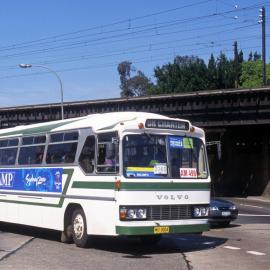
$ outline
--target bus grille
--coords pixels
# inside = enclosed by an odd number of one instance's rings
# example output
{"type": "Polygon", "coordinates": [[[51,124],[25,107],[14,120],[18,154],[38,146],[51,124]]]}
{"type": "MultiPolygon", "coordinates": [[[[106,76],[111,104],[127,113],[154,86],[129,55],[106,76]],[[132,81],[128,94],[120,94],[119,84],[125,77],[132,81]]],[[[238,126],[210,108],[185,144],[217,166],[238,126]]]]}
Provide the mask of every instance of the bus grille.
{"type": "Polygon", "coordinates": [[[148,210],[147,215],[147,220],[175,220],[188,219],[192,218],[192,206],[188,205],[156,205],[154,206],[149,206],[147,210],[148,210]]]}

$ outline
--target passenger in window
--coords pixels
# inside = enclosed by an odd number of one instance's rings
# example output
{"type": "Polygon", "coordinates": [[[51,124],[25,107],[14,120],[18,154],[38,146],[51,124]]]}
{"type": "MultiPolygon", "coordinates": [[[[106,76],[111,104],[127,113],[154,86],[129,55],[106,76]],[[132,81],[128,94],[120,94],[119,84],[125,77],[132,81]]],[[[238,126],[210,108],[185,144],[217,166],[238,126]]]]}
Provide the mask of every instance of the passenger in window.
{"type": "Polygon", "coordinates": [[[74,159],[74,158],[73,154],[65,154],[63,158],[63,162],[66,163],[73,163],[74,159]]]}
{"type": "Polygon", "coordinates": [[[114,151],[113,144],[108,144],[108,146],[106,150],[106,154],[104,164],[107,165],[111,166],[115,165],[115,156],[114,151]]]}
{"type": "Polygon", "coordinates": [[[36,162],[34,163],[38,164],[41,164],[43,159],[43,148],[41,147],[37,147],[36,154],[36,162]]]}
{"type": "Polygon", "coordinates": [[[84,149],[83,147],[82,152],[79,161],[81,166],[87,174],[93,172],[94,168],[94,144],[90,144],[91,142],[91,140],[89,144],[89,145],[84,146],[84,149]]]}
{"type": "Polygon", "coordinates": [[[81,161],[80,163],[84,170],[88,173],[92,172],[94,167],[93,164],[93,160],[88,156],[84,156],[81,161]]]}

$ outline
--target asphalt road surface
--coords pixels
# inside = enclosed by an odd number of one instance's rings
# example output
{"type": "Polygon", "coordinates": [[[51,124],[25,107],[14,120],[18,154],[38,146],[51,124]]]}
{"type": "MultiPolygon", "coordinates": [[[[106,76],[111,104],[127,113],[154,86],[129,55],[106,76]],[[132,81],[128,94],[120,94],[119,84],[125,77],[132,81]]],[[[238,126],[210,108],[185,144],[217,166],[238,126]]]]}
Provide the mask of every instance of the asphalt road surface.
{"type": "Polygon", "coordinates": [[[0,269],[96,269],[100,270],[105,269],[117,270],[122,269],[171,269],[185,270],[224,269],[257,269],[269,269],[270,261],[270,202],[257,201],[248,199],[229,199],[236,203],[239,209],[239,218],[227,228],[215,227],[202,236],[196,235],[174,235],[166,236],[156,247],[148,247],[143,245],[135,239],[104,237],[94,237],[91,247],[84,249],[77,248],[74,244],[63,244],[59,242],[59,233],[52,231],[31,228],[6,224],[0,224],[0,269]]]}

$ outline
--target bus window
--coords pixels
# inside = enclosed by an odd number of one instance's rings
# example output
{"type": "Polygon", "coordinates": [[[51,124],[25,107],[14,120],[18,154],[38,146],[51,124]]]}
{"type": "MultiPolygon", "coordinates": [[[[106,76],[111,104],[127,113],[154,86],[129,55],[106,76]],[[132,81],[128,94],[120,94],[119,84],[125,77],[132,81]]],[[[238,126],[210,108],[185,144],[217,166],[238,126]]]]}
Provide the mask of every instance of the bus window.
{"type": "Polygon", "coordinates": [[[40,164],[42,163],[45,146],[44,145],[42,146],[33,146],[21,147],[20,149],[18,163],[22,165],[35,164],[40,164]]]}
{"type": "Polygon", "coordinates": [[[173,178],[207,178],[207,166],[205,152],[203,143],[200,139],[196,138],[177,136],[169,136],[169,152],[171,167],[171,173],[173,178]],[[181,171],[183,172],[181,176],[181,171]]]}
{"type": "Polygon", "coordinates": [[[37,164],[41,164],[43,160],[44,152],[45,148],[46,136],[44,135],[40,135],[42,136],[38,136],[24,137],[22,139],[22,145],[20,148],[18,162],[20,165],[37,164]]]}
{"type": "Polygon", "coordinates": [[[83,170],[87,173],[92,173],[94,169],[95,150],[95,137],[93,136],[88,136],[82,149],[79,159],[79,163],[83,170]]]}
{"type": "Polygon", "coordinates": [[[12,148],[0,149],[0,165],[14,165],[16,160],[17,150],[18,150],[17,147],[16,148],[12,148]]]}
{"type": "Polygon", "coordinates": [[[52,143],[56,142],[69,141],[77,141],[78,139],[78,137],[79,135],[77,131],[75,132],[58,133],[52,134],[50,136],[50,142],[52,143]]]}
{"type": "Polygon", "coordinates": [[[18,138],[15,139],[3,140],[0,141],[0,165],[15,165],[16,158],[18,149],[17,147],[18,143],[18,138]]]}
{"type": "Polygon", "coordinates": [[[46,163],[48,164],[67,163],[73,163],[75,159],[75,156],[77,148],[77,142],[75,143],[76,142],[72,143],[68,143],[54,144],[50,144],[48,147],[46,158],[46,163]]]}
{"type": "Polygon", "coordinates": [[[119,171],[119,145],[117,135],[116,133],[105,133],[107,134],[102,134],[98,135],[98,146],[97,167],[97,171],[106,173],[108,172],[115,173],[119,171]]]}

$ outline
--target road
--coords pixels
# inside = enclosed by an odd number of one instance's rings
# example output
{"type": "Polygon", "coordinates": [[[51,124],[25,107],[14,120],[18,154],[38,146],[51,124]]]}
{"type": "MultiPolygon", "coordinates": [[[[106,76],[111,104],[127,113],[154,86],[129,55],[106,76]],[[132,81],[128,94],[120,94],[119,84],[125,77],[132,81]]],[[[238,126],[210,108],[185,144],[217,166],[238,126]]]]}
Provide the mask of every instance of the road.
{"type": "Polygon", "coordinates": [[[236,203],[239,208],[239,217],[229,228],[222,228],[216,227],[202,236],[196,235],[176,235],[166,236],[157,247],[146,247],[135,239],[103,237],[94,237],[91,247],[87,249],[79,249],[73,244],[63,244],[59,242],[59,233],[52,231],[28,228],[6,224],[0,224],[0,269],[81,269],[131,269],[176,269],[180,270],[228,269],[268,269],[270,264],[270,202],[265,202],[246,199],[229,199],[236,203]]]}

